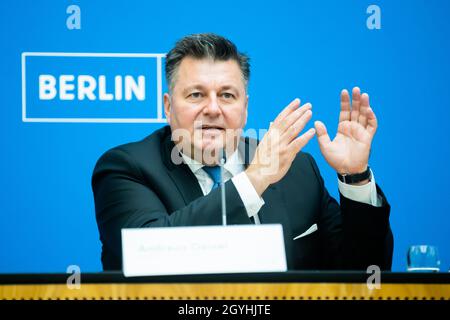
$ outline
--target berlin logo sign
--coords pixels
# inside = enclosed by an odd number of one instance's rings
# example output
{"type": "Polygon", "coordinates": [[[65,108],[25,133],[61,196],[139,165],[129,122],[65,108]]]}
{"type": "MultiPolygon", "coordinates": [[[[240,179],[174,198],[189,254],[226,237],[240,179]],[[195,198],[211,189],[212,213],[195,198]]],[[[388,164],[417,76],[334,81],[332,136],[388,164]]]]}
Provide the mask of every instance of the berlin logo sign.
{"type": "Polygon", "coordinates": [[[162,76],[162,60],[166,54],[124,53],[74,53],[52,52],[23,52],[22,57],[22,122],[69,122],[80,123],[84,122],[99,123],[164,123],[162,100],[163,85],[162,76]]]}

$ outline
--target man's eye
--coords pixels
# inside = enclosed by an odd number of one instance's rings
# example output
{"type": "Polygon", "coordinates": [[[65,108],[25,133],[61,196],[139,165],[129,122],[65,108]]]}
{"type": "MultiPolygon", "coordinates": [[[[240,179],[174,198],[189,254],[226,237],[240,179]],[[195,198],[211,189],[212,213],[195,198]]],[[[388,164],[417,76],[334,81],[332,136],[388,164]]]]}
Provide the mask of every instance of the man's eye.
{"type": "Polygon", "coordinates": [[[192,93],[187,97],[197,99],[202,97],[202,96],[201,92],[194,92],[192,93]]]}
{"type": "Polygon", "coordinates": [[[234,97],[234,95],[230,93],[226,92],[222,94],[222,97],[226,99],[233,99],[234,97]]]}

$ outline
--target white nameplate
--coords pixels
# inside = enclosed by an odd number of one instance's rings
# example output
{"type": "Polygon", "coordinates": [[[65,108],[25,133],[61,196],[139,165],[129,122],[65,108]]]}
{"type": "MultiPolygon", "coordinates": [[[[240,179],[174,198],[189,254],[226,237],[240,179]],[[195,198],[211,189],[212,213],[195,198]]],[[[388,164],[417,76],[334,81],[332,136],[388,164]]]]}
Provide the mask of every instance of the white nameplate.
{"type": "Polygon", "coordinates": [[[126,229],[122,229],[123,272],[126,277],[135,276],[164,275],[223,273],[268,272],[282,272],[287,270],[283,230],[281,224],[261,225],[207,226],[126,229]]]}

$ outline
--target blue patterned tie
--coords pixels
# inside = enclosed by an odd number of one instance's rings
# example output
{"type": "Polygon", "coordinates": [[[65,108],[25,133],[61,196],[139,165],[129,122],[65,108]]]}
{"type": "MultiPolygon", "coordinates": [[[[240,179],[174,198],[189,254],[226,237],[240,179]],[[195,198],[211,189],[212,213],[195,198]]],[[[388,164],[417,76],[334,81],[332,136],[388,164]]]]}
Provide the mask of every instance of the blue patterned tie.
{"type": "Polygon", "coordinates": [[[205,166],[201,168],[210,176],[214,183],[212,189],[212,190],[218,188],[220,184],[221,178],[220,166],[205,166]]]}

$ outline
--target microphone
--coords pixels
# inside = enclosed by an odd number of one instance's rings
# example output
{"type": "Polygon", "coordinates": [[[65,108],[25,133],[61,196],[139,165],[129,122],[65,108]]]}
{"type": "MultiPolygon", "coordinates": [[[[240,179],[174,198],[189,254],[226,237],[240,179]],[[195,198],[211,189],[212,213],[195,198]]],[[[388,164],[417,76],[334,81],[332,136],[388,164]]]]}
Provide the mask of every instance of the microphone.
{"type": "Polygon", "coordinates": [[[224,166],[226,162],[226,154],[225,149],[222,148],[220,151],[219,156],[220,177],[221,195],[221,203],[222,221],[222,225],[225,226],[227,225],[226,209],[226,205],[225,194],[226,196],[225,189],[225,185],[224,180],[225,182],[224,171],[224,166]]]}

